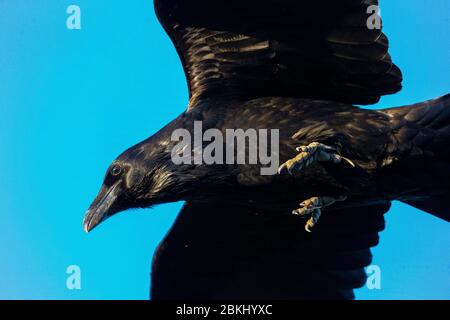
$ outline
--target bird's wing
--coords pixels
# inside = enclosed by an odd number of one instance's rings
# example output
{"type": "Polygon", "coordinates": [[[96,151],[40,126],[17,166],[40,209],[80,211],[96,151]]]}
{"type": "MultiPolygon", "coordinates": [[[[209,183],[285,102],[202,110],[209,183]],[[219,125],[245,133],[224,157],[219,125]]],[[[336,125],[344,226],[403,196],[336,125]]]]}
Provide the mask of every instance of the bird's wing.
{"type": "Polygon", "coordinates": [[[394,65],[388,52],[388,39],[377,26],[378,16],[375,10],[378,0],[309,0],[305,1],[293,0],[154,0],[157,16],[174,43],[181,58],[190,88],[190,109],[207,97],[218,99],[247,99],[271,96],[314,98],[356,104],[371,104],[377,102],[382,95],[395,93],[401,89],[402,75],[400,70],[394,65]]]}
{"type": "Polygon", "coordinates": [[[187,203],[182,210],[174,225],[155,253],[153,261],[151,295],[153,299],[320,299],[354,298],[353,289],[363,286],[366,281],[365,267],[371,263],[372,257],[370,248],[378,244],[379,238],[378,233],[384,229],[384,213],[389,210],[390,204],[378,205],[342,210],[332,210],[324,212],[320,222],[311,234],[304,232],[304,220],[291,214],[283,215],[275,210],[257,210],[246,207],[220,203],[199,204],[187,203]]]}

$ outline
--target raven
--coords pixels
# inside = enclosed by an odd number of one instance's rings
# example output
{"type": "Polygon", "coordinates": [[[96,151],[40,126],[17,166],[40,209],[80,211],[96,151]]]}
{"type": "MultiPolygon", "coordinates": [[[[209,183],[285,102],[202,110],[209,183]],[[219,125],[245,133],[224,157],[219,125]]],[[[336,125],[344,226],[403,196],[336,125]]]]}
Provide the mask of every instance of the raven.
{"type": "Polygon", "coordinates": [[[157,16],[175,45],[183,64],[190,89],[190,100],[187,110],[153,136],[122,153],[108,169],[101,190],[84,217],[84,228],[88,232],[112,215],[130,208],[147,208],[158,204],[177,201],[186,201],[173,226],[158,248],[153,258],[151,296],[155,299],[218,298],[239,299],[255,298],[278,299],[354,299],[353,289],[363,286],[367,277],[363,269],[372,262],[370,248],[378,244],[378,233],[384,229],[384,216],[395,199],[450,221],[450,148],[450,95],[414,105],[381,110],[368,110],[356,106],[376,103],[383,95],[397,93],[401,88],[402,74],[389,55],[387,38],[371,19],[377,19],[378,0],[305,1],[291,0],[154,0],[157,16]],[[173,163],[172,153],[178,142],[172,139],[173,132],[181,128],[191,133],[199,120],[206,129],[279,129],[279,174],[260,175],[261,164],[231,164],[173,163]],[[307,223],[299,216],[308,217],[307,223]]]}

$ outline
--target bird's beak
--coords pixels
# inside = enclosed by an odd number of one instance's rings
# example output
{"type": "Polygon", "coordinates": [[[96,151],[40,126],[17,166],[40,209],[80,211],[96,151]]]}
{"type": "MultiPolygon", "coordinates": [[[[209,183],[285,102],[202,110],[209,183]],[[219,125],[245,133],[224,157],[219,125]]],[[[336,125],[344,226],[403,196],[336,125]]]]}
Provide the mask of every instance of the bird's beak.
{"type": "Polygon", "coordinates": [[[101,189],[98,195],[86,213],[83,222],[84,231],[89,232],[113,214],[112,208],[117,198],[120,191],[120,183],[118,182],[112,186],[108,188],[104,186],[101,189]]]}

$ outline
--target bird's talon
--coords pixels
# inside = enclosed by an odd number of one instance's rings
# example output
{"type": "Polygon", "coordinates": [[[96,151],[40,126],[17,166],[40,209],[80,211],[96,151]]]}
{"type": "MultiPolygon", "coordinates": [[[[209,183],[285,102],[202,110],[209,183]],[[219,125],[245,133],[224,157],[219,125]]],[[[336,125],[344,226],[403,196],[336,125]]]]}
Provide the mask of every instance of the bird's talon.
{"type": "Polygon", "coordinates": [[[309,219],[305,225],[305,231],[308,231],[306,232],[311,233],[312,231],[311,229],[313,228],[315,224],[314,223],[312,220],[312,219],[313,218],[309,219]]]}
{"type": "Polygon", "coordinates": [[[300,208],[292,211],[293,214],[301,216],[311,215],[310,219],[306,222],[305,227],[306,232],[312,232],[312,228],[316,225],[320,218],[322,214],[322,210],[338,201],[344,201],[348,198],[344,195],[334,197],[313,197],[300,203],[300,208]]]}
{"type": "Polygon", "coordinates": [[[306,146],[301,146],[296,148],[297,151],[300,152],[295,158],[289,160],[280,166],[278,171],[280,175],[286,173],[292,174],[294,170],[295,171],[299,171],[317,161],[322,162],[327,162],[340,163],[343,161],[347,163],[353,167],[355,167],[354,162],[349,159],[338,154],[338,150],[336,147],[330,146],[316,142],[314,142],[306,146]]]}
{"type": "Polygon", "coordinates": [[[282,174],[287,173],[287,166],[288,165],[284,164],[283,165],[279,167],[278,172],[278,174],[282,174]]]}
{"type": "Polygon", "coordinates": [[[345,157],[342,157],[343,160],[347,162],[347,163],[353,167],[357,167],[356,166],[353,161],[352,161],[349,159],[345,157]]]}

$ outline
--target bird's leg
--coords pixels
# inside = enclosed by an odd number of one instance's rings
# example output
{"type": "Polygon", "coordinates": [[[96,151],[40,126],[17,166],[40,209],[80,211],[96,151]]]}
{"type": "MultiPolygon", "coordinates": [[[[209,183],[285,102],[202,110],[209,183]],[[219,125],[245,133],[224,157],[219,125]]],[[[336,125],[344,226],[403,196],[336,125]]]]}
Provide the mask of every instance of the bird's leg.
{"type": "Polygon", "coordinates": [[[317,197],[313,197],[304,201],[300,204],[300,208],[293,211],[293,214],[302,216],[311,215],[310,219],[306,222],[305,229],[307,232],[311,232],[311,229],[316,225],[322,214],[322,210],[338,201],[344,201],[348,198],[344,195],[342,196],[333,197],[329,196],[317,197]]]}
{"type": "MultiPolygon", "coordinates": [[[[338,149],[318,142],[314,142],[306,146],[301,146],[295,149],[300,153],[294,158],[289,160],[280,166],[279,171],[280,174],[287,173],[292,174],[296,171],[300,171],[315,162],[330,162],[338,164],[344,161],[354,167],[356,166],[351,160],[338,154],[338,149]]],[[[345,201],[348,197],[344,195],[342,196],[333,196],[313,197],[300,203],[300,208],[293,211],[293,214],[303,216],[311,216],[305,225],[305,229],[308,233],[316,225],[322,214],[322,210],[338,201],[345,201]]]]}
{"type": "Polygon", "coordinates": [[[326,162],[341,163],[343,160],[355,168],[355,164],[351,160],[342,156],[338,154],[337,148],[316,142],[314,142],[306,146],[301,146],[295,149],[300,152],[295,158],[289,160],[280,166],[278,171],[280,174],[288,172],[290,175],[295,171],[299,171],[317,161],[322,162],[326,162]]]}

